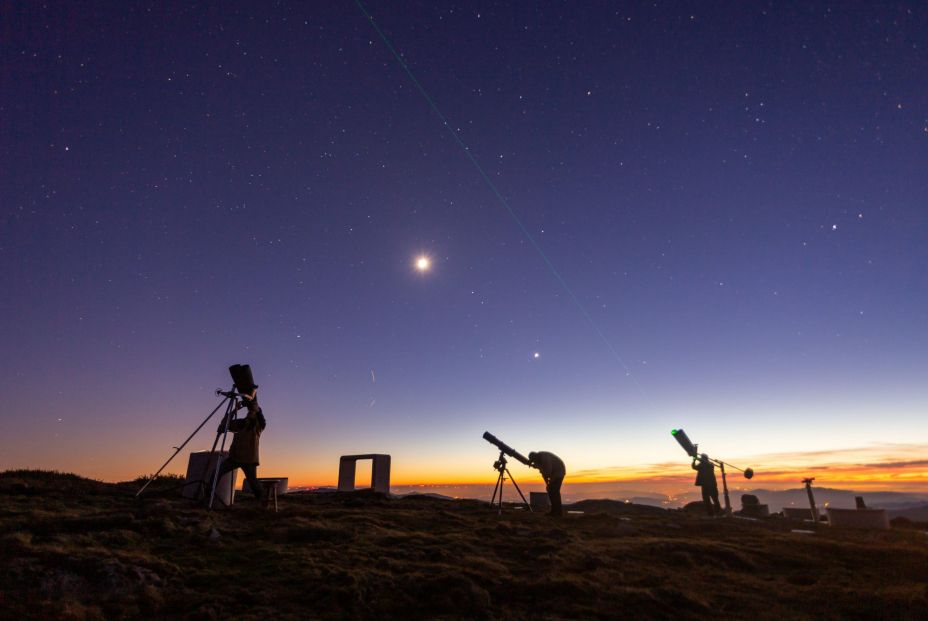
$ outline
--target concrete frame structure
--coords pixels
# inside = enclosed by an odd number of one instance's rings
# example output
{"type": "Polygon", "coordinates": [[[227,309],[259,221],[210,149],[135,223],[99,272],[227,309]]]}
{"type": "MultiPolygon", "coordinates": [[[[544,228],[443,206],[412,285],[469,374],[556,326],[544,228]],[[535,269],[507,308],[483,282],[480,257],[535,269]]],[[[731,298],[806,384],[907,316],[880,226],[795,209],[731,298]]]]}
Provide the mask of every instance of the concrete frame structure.
{"type": "Polygon", "coordinates": [[[372,460],[371,488],[376,492],[390,494],[390,478],[391,456],[386,454],[341,455],[339,466],[338,487],[339,492],[355,491],[356,461],[368,459],[372,460]]]}

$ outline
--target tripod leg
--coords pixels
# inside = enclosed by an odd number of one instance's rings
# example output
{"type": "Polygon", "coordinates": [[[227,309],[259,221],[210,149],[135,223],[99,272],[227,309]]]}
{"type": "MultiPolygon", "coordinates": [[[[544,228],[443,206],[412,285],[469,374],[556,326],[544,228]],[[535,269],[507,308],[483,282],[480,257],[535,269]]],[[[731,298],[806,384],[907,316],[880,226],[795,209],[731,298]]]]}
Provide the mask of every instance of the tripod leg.
{"type": "MultiPolygon", "coordinates": [[[[227,409],[224,421],[221,448],[218,456],[208,503],[208,509],[212,509],[214,499],[219,477],[219,473],[222,462],[222,453],[224,450],[230,420],[229,419],[235,412],[235,401],[231,400],[227,409]]],[[[215,450],[215,441],[212,449],[215,450]]],[[[218,434],[217,439],[218,442],[218,434]]]]}
{"type": "Polygon", "coordinates": [[[498,477],[499,486],[498,509],[498,515],[501,515],[502,511],[503,500],[503,496],[504,484],[506,479],[505,477],[504,470],[500,470],[499,479],[498,477]]]}
{"type": "Polygon", "coordinates": [[[519,487],[517,483],[507,469],[506,471],[510,479],[517,490],[523,502],[530,512],[533,512],[531,505],[527,501],[524,495],[519,487]]]}
{"type": "Polygon", "coordinates": [[[497,491],[500,495],[500,500],[502,497],[502,473],[498,477],[496,482],[491,500],[491,507],[496,505],[496,501],[497,491]]]}
{"type": "Polygon", "coordinates": [[[148,486],[164,469],[189,442],[210,419],[226,402],[230,398],[226,397],[220,403],[206,418],[175,451],[154,475],[140,488],[136,494],[138,497],[148,486]]]}

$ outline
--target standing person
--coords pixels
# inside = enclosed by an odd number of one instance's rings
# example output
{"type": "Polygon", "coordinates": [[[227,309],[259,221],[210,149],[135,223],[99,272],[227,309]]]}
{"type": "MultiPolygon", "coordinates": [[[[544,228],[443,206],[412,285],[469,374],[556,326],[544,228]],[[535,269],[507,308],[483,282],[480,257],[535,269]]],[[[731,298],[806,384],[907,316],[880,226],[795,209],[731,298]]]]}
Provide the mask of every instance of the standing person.
{"type": "Polygon", "coordinates": [[[697,471],[697,475],[694,485],[701,487],[703,501],[710,516],[722,513],[718,493],[718,488],[715,473],[715,466],[710,460],[707,454],[703,453],[699,457],[693,456],[692,468],[697,471]]]}
{"type": "Polygon", "coordinates": [[[528,456],[529,460],[529,466],[539,470],[546,484],[547,491],[551,504],[550,516],[562,516],[562,507],[560,489],[566,473],[566,469],[563,461],[553,453],[542,451],[540,452],[530,452],[528,456]]]}
{"type": "MultiPolygon", "coordinates": [[[[245,417],[229,421],[228,430],[233,432],[233,439],[229,449],[228,458],[222,462],[219,472],[219,480],[228,472],[241,468],[256,499],[266,504],[263,494],[263,488],[256,475],[256,469],[259,464],[259,439],[261,434],[266,427],[266,421],[261,408],[257,403],[256,390],[252,390],[250,396],[242,395],[242,404],[248,411],[245,417]]],[[[222,423],[219,428],[219,432],[223,431],[222,423]]]]}

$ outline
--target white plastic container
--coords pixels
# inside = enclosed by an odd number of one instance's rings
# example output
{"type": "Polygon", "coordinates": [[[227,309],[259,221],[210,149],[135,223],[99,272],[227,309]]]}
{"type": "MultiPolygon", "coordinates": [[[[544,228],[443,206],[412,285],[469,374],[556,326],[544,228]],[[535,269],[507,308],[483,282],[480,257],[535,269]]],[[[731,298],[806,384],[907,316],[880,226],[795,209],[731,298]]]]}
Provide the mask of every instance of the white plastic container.
{"type": "MultiPolygon", "coordinates": [[[[184,486],[180,489],[183,497],[198,500],[207,498],[212,490],[215,468],[220,456],[225,460],[228,456],[227,452],[196,451],[190,454],[184,486]]],[[[237,470],[225,474],[217,483],[215,502],[228,506],[235,500],[233,491],[236,483],[237,470]]]]}

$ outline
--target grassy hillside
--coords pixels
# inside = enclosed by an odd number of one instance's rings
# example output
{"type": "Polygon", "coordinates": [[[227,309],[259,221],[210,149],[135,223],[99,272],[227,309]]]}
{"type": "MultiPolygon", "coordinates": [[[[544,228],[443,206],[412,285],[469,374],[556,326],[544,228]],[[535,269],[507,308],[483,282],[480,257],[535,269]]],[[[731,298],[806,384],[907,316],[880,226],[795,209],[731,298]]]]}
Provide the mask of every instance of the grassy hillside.
{"type": "Polygon", "coordinates": [[[242,496],[233,508],[207,512],[176,495],[177,479],[163,479],[141,500],[134,499],[134,484],[111,485],[55,473],[17,471],[0,475],[0,618],[69,619],[145,618],[150,619],[592,619],[923,619],[928,606],[925,577],[928,564],[928,535],[916,530],[861,533],[825,529],[814,535],[790,534],[791,523],[704,518],[684,512],[593,500],[576,506],[586,512],[559,520],[512,510],[499,517],[479,502],[413,497],[391,500],[368,492],[282,496],[279,514],[259,509],[253,499],[242,496]]]}

